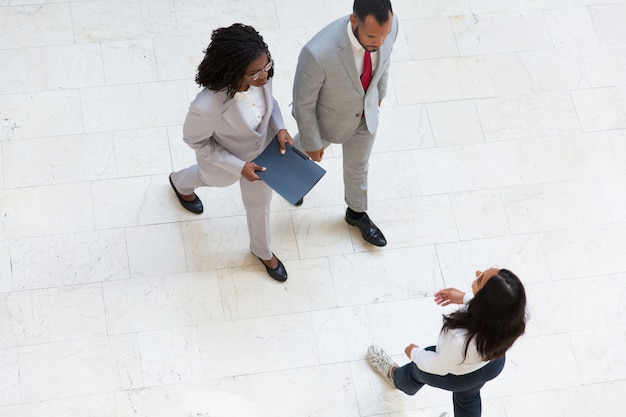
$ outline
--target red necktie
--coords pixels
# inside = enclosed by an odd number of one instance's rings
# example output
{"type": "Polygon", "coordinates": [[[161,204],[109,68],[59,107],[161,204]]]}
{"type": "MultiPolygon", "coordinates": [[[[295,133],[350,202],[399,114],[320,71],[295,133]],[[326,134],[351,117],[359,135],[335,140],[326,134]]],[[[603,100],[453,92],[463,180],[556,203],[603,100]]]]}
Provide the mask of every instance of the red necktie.
{"type": "Polygon", "coordinates": [[[363,71],[361,77],[361,81],[364,91],[367,91],[369,85],[371,81],[372,75],[372,64],[371,59],[370,52],[366,50],[364,56],[363,67],[363,71]]]}

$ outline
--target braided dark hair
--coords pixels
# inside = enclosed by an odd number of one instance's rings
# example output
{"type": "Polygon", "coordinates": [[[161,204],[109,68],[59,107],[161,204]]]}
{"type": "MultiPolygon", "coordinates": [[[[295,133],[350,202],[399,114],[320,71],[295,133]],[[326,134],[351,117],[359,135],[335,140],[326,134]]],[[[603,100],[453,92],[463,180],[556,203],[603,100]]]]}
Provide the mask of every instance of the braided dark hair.
{"type": "MultiPolygon", "coordinates": [[[[271,61],[271,56],[267,45],[261,36],[253,27],[239,23],[235,23],[229,27],[219,28],[212,32],[210,45],[203,51],[205,55],[198,68],[195,80],[198,85],[217,91],[225,91],[228,98],[233,98],[240,86],[249,64],[261,55],[266,54],[271,61]]],[[[268,73],[268,77],[272,77],[274,73],[274,67],[268,73]]]]}

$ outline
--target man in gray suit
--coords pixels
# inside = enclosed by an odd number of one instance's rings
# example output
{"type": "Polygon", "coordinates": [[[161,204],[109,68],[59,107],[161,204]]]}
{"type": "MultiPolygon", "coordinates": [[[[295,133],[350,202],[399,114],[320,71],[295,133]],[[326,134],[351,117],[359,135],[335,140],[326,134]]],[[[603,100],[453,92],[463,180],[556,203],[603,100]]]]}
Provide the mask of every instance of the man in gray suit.
{"type": "Polygon", "coordinates": [[[326,147],[331,143],[342,143],[345,198],[347,206],[345,220],[351,225],[358,227],[364,239],[375,246],[385,246],[387,242],[383,234],[367,215],[367,179],[369,160],[378,124],[379,106],[386,93],[390,57],[398,30],[398,23],[389,0],[354,0],[353,14],[341,18],[322,29],[303,48],[299,56],[293,88],[293,113],[299,129],[299,146],[315,161],[321,161],[326,147]]]}

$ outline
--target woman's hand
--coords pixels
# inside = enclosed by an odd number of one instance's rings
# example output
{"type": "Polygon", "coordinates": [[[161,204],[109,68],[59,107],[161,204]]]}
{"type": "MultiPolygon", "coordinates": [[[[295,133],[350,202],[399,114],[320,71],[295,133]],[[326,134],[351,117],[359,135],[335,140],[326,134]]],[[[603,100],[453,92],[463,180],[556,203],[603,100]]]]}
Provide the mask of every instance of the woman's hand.
{"type": "Polygon", "coordinates": [[[442,306],[446,306],[450,304],[463,304],[463,300],[465,293],[457,289],[453,288],[443,289],[436,292],[434,296],[434,300],[438,305],[442,306]]]}
{"type": "Polygon", "coordinates": [[[280,152],[281,154],[285,154],[286,143],[288,143],[294,146],[295,142],[286,129],[282,129],[278,131],[276,135],[279,143],[280,148],[280,152]]]}
{"type": "Polygon", "coordinates": [[[245,162],[245,164],[241,172],[242,176],[248,180],[248,181],[252,181],[261,180],[258,176],[255,171],[264,171],[267,169],[253,162],[245,162]]]}
{"type": "Polygon", "coordinates": [[[405,353],[408,358],[411,359],[411,355],[410,357],[411,351],[415,348],[419,348],[419,346],[415,344],[411,344],[405,348],[405,353]]]}

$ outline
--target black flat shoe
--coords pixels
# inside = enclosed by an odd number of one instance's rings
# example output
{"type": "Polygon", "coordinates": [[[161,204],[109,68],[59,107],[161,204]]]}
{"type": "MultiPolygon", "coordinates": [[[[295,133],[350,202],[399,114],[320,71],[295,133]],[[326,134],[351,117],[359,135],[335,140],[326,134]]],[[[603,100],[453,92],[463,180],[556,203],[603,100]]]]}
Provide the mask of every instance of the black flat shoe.
{"type": "Polygon", "coordinates": [[[297,201],[294,205],[297,206],[301,206],[303,203],[303,198],[301,198],[301,199],[297,201]]]}
{"type": "Polygon", "coordinates": [[[276,280],[280,282],[285,282],[288,278],[286,269],[281,261],[276,257],[278,264],[277,268],[272,268],[268,267],[262,259],[257,256],[257,257],[264,265],[269,276],[276,280]]]}
{"type": "Polygon", "coordinates": [[[373,245],[381,247],[386,246],[387,242],[383,234],[379,228],[372,222],[367,213],[363,213],[362,217],[355,219],[350,216],[348,210],[346,210],[345,220],[349,224],[358,227],[362,235],[365,240],[373,245]]]}
{"type": "Polygon", "coordinates": [[[181,194],[178,192],[173,183],[171,177],[172,174],[170,174],[169,179],[170,184],[178,199],[182,206],[187,210],[195,214],[199,214],[203,212],[203,205],[201,201],[196,194],[193,201],[187,201],[183,199],[181,194]]]}

